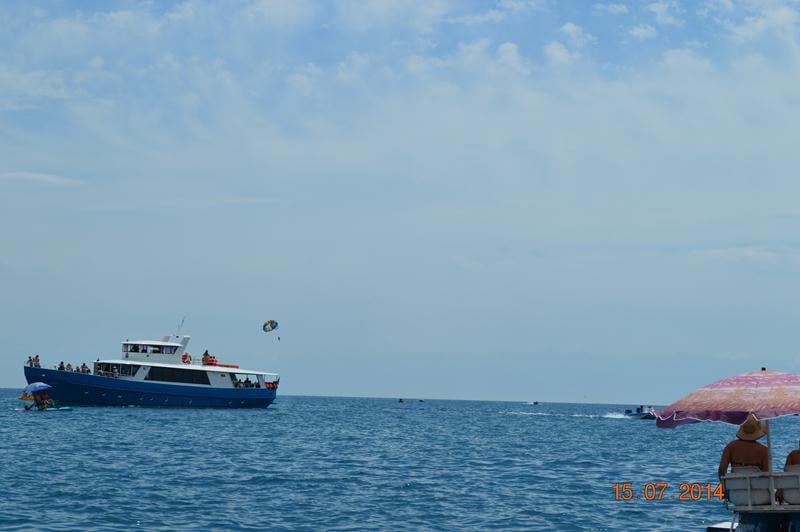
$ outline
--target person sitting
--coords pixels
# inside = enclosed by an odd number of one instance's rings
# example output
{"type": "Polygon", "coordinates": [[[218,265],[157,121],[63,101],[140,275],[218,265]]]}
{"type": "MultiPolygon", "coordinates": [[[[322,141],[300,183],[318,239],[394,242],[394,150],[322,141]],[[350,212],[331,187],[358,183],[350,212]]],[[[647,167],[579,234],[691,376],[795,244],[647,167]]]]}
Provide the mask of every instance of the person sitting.
{"type": "Polygon", "coordinates": [[[769,471],[769,453],[767,447],[755,441],[767,434],[766,426],[757,420],[753,414],[749,414],[746,420],[739,428],[736,434],[737,439],[729,443],[724,449],[720,461],[718,472],[720,477],[727,474],[729,465],[733,468],[748,466],[756,467],[762,471],[769,471]]]}

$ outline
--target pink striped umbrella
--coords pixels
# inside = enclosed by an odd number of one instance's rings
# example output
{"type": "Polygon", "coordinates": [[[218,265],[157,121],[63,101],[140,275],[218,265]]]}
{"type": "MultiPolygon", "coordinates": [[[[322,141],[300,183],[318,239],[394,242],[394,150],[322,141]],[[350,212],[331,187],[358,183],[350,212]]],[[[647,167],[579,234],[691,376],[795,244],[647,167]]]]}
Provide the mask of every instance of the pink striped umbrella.
{"type": "Polygon", "coordinates": [[[726,378],[705,386],[691,393],[656,413],[658,426],[664,428],[673,428],[679,425],[703,421],[720,421],[735,424],[742,424],[750,412],[761,420],[787,415],[800,415],[800,375],[762,370],[726,378]]]}

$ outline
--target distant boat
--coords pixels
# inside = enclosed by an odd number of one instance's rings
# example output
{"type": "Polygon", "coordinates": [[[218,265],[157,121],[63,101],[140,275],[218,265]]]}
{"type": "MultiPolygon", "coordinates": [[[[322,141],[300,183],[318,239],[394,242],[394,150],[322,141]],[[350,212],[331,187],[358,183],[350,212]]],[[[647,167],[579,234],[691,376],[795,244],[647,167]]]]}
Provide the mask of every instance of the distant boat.
{"type": "Polygon", "coordinates": [[[647,409],[641,407],[635,410],[631,409],[626,409],[624,413],[625,416],[634,419],[651,420],[655,420],[656,418],[654,411],[651,408],[647,409]]]}

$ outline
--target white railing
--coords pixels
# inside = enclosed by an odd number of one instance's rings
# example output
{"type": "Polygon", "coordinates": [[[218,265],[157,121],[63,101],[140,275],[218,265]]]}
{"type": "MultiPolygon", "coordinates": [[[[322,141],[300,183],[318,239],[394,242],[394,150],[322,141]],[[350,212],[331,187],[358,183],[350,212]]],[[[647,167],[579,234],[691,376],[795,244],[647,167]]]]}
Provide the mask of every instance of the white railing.
{"type": "Polygon", "coordinates": [[[800,469],[788,465],[786,472],[765,472],[758,470],[747,470],[739,469],[728,474],[722,478],[723,488],[728,502],[733,505],[733,510],[738,512],[745,511],[770,512],[800,512],[800,469]]]}

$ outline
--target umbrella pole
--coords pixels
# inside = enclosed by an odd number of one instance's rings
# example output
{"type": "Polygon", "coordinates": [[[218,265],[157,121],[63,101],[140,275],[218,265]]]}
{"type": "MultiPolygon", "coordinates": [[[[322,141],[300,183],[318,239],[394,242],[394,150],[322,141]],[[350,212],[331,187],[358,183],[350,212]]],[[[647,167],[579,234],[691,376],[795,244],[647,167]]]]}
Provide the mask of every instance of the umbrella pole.
{"type": "Polygon", "coordinates": [[[770,499],[770,505],[774,507],[776,503],[775,496],[775,490],[773,472],[773,460],[772,456],[771,435],[769,420],[765,420],[765,423],[767,431],[768,462],[769,481],[770,499]]]}
{"type": "Polygon", "coordinates": [[[773,460],[772,456],[771,435],[769,420],[765,420],[765,423],[767,431],[767,442],[769,457],[768,456],[769,464],[768,462],[769,471],[772,471],[773,460]]]}

